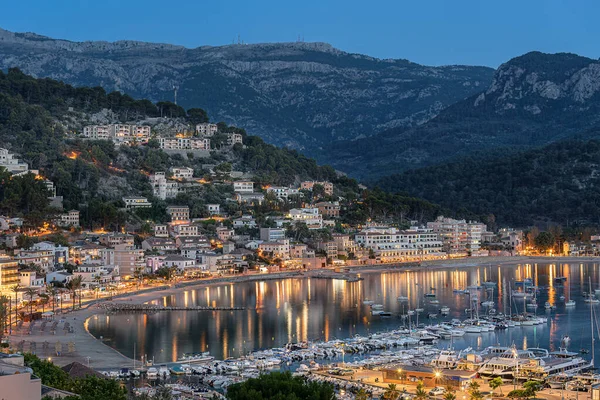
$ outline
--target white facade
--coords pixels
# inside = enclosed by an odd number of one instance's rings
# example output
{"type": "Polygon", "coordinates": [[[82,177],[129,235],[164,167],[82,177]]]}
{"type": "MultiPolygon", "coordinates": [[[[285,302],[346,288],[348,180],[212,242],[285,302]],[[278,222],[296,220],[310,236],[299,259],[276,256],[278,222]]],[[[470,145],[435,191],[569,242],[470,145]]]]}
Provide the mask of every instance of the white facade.
{"type": "Polygon", "coordinates": [[[355,241],[360,246],[371,249],[383,261],[401,261],[415,259],[424,259],[444,256],[442,246],[442,242],[437,234],[430,229],[413,227],[409,230],[400,231],[395,228],[380,227],[382,228],[369,228],[356,234],[355,241]]]}
{"type": "Polygon", "coordinates": [[[5,168],[8,172],[13,173],[22,173],[28,171],[28,164],[25,163],[16,158],[14,154],[10,153],[7,149],[0,148],[0,167],[5,168]]]}
{"type": "Polygon", "coordinates": [[[206,123],[203,123],[196,125],[196,133],[200,135],[207,136],[212,136],[218,132],[218,128],[216,124],[206,123]]]}
{"type": "Polygon", "coordinates": [[[298,189],[297,188],[281,187],[273,186],[275,187],[271,187],[267,188],[267,192],[271,192],[275,194],[278,199],[280,199],[287,200],[290,196],[294,195],[298,195],[300,193],[298,189]]]}
{"type": "Polygon", "coordinates": [[[233,186],[234,192],[245,193],[252,193],[254,190],[254,183],[250,181],[235,181],[237,182],[233,182],[233,186]]]}
{"type": "Polygon", "coordinates": [[[265,253],[271,253],[273,258],[280,258],[285,260],[290,258],[290,247],[289,240],[280,240],[276,242],[264,242],[260,244],[258,248],[260,252],[265,253]]]}
{"type": "Polygon", "coordinates": [[[218,204],[206,204],[207,211],[208,211],[210,215],[220,215],[220,205],[218,204]]]}
{"type": "Polygon", "coordinates": [[[60,219],[57,222],[58,225],[62,227],[69,227],[71,226],[76,228],[80,226],[80,214],[78,210],[71,210],[70,212],[64,213],[60,215],[60,219]]]}
{"type": "Polygon", "coordinates": [[[134,196],[131,196],[127,197],[123,197],[122,199],[125,204],[126,209],[137,208],[148,208],[152,206],[152,204],[144,197],[134,196]]]}
{"type": "Polygon", "coordinates": [[[152,187],[154,196],[162,200],[165,200],[171,198],[175,198],[179,192],[179,186],[178,182],[174,181],[168,180],[164,172],[158,172],[154,174],[149,176],[150,183],[152,187]]]}
{"type": "Polygon", "coordinates": [[[193,177],[194,170],[192,168],[186,167],[174,167],[170,169],[172,174],[174,178],[177,179],[184,179],[182,180],[192,179],[193,177]]]}
{"type": "Polygon", "coordinates": [[[166,150],[210,150],[210,139],[204,138],[167,137],[165,138],[160,138],[159,140],[160,148],[166,150]]]}
{"type": "Polygon", "coordinates": [[[92,125],[84,127],[83,132],[83,137],[95,140],[111,140],[116,144],[130,144],[136,142],[147,142],[149,139],[151,134],[151,130],[149,126],[141,125],[134,125],[112,124],[110,125],[92,125]]]}
{"type": "Polygon", "coordinates": [[[295,223],[300,222],[304,222],[311,229],[319,229],[323,227],[323,220],[318,208],[315,207],[311,208],[291,209],[289,212],[289,216],[295,223]]]}
{"type": "Polygon", "coordinates": [[[228,135],[227,142],[228,145],[232,146],[236,144],[243,144],[243,138],[241,134],[232,133],[228,135]]]}
{"type": "Polygon", "coordinates": [[[440,236],[443,243],[444,251],[450,254],[460,255],[465,254],[471,254],[480,250],[481,244],[481,235],[486,229],[485,224],[481,223],[462,220],[457,220],[440,216],[433,222],[428,222],[427,226],[440,236]]]}

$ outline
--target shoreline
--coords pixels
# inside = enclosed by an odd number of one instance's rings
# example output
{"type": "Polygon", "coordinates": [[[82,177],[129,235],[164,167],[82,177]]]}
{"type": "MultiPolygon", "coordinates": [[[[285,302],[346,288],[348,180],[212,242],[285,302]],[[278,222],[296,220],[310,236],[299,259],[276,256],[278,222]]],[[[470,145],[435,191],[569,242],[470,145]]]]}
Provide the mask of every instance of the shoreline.
{"type": "Polygon", "coordinates": [[[82,309],[71,311],[57,316],[67,321],[74,329],[74,333],[54,334],[34,330],[31,335],[22,332],[10,336],[11,345],[21,341],[36,342],[37,354],[42,358],[51,358],[56,365],[63,366],[76,361],[95,369],[120,368],[124,366],[133,366],[134,361],[89,332],[87,325],[90,318],[97,318],[104,312],[98,305],[109,301],[128,304],[142,304],[188,290],[193,290],[213,286],[246,282],[297,278],[342,279],[344,275],[354,275],[378,273],[412,271],[426,269],[468,268],[477,266],[515,264],[523,264],[557,262],[566,263],[600,262],[600,257],[551,257],[508,256],[504,257],[483,257],[425,261],[421,264],[409,263],[380,264],[343,267],[348,272],[335,272],[330,268],[317,270],[282,272],[233,276],[177,283],[171,286],[165,286],[146,288],[134,293],[115,296],[110,300],[105,298],[88,302],[82,309]],[[58,340],[75,343],[75,353],[58,356],[49,350],[41,351],[43,342],[54,342],[58,340]],[[327,273],[317,276],[313,275],[318,271],[327,273]]]}

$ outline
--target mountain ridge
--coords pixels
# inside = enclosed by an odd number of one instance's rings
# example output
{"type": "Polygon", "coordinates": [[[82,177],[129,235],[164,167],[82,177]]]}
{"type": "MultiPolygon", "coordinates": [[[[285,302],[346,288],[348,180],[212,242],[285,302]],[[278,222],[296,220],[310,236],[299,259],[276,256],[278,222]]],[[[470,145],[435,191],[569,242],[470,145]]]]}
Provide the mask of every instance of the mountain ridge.
{"type": "Polygon", "coordinates": [[[20,34],[2,30],[0,34],[0,70],[15,67],[36,77],[48,77],[79,86],[103,86],[107,91],[118,90],[138,98],[147,98],[153,101],[174,100],[174,87],[178,87],[177,102],[185,107],[202,107],[216,119],[247,128],[249,133],[258,135],[272,143],[306,151],[310,154],[332,141],[370,136],[393,127],[411,127],[428,121],[446,106],[480,91],[491,79],[493,69],[486,67],[456,66],[427,67],[401,59],[379,59],[369,56],[345,52],[325,43],[281,43],[214,46],[203,46],[191,49],[182,46],[131,41],[107,42],[74,42],[54,39],[34,34],[20,34]]]}

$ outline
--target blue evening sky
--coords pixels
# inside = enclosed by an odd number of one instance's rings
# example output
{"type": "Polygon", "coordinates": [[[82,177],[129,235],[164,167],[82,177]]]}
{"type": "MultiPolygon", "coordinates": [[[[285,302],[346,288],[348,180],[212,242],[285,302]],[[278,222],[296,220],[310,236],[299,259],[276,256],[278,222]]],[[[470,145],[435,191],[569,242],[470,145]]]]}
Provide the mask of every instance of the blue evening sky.
{"type": "Polygon", "coordinates": [[[0,14],[0,27],[12,31],[33,32],[52,37],[78,41],[127,39],[178,44],[189,47],[230,44],[239,35],[246,43],[295,41],[302,34],[305,40],[327,42],[342,50],[365,54],[380,58],[404,58],[427,65],[463,64],[496,66],[511,58],[533,50],[548,52],[571,52],[594,58],[598,57],[597,40],[600,35],[600,24],[596,21],[600,11],[600,0],[507,0],[499,1],[477,0],[379,0],[368,1],[346,0],[209,0],[158,1],[154,0],[30,0],[3,2],[0,14]]]}

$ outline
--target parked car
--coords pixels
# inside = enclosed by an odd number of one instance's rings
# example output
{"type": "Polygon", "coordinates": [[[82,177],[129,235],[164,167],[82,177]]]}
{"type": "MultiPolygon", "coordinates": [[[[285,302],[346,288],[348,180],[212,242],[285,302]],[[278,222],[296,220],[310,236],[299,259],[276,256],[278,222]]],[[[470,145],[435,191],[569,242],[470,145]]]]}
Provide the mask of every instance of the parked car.
{"type": "Polygon", "coordinates": [[[440,387],[440,386],[432,389],[429,393],[430,396],[439,396],[444,394],[446,390],[445,389],[444,387],[440,387]]]}

